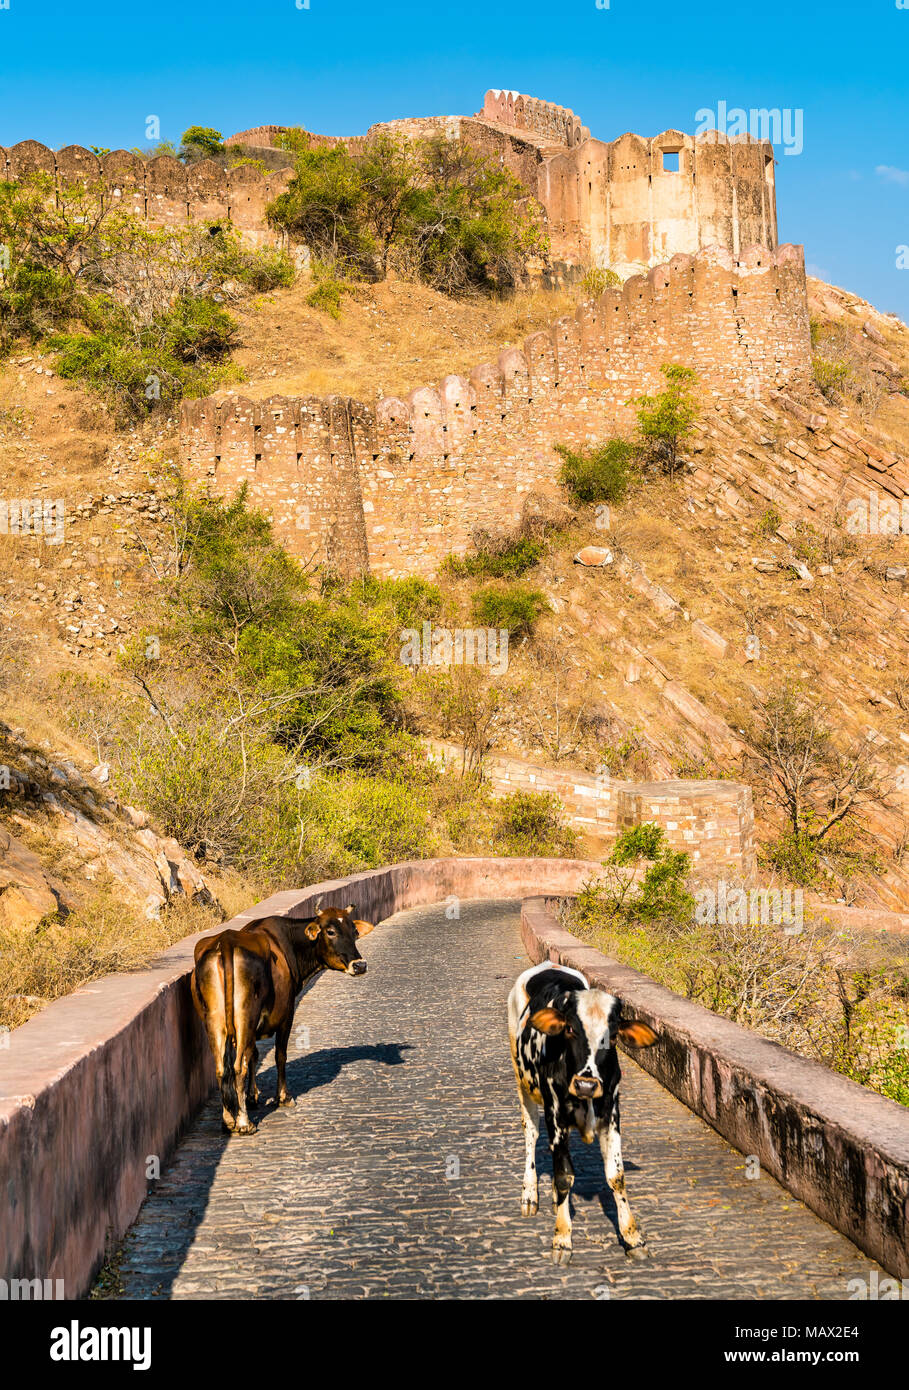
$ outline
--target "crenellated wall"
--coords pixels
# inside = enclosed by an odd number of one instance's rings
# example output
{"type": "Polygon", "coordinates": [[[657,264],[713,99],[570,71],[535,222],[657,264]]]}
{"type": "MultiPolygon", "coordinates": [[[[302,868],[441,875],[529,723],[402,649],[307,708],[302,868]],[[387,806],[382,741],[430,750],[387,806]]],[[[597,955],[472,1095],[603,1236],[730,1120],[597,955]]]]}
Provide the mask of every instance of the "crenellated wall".
{"type": "MultiPolygon", "coordinates": [[[[777,230],[773,146],[768,142],[710,132],[695,138],[673,129],[649,138],[628,133],[611,142],[596,140],[572,110],[516,92],[489,90],[477,116],[413,117],[374,124],[365,135],[346,137],[307,134],[312,146],[329,149],[343,143],[352,154],[362,153],[369,140],[384,131],[416,139],[438,134],[463,142],[512,172],[545,210],[555,271],[592,265],[611,268],[624,278],[681,254],[693,254],[710,245],[721,245],[738,257],[747,246],[777,247],[777,230]]],[[[75,180],[104,178],[136,213],[157,227],[218,218],[229,220],[250,244],[273,244],[280,239],[265,220],[265,207],[289,183],[293,169],[271,167],[281,162],[276,143],[286,127],[265,124],[228,137],[226,145],[256,150],[270,167],[264,172],[250,164],[227,170],[212,160],[187,166],[165,155],[146,161],[122,149],[99,159],[89,150],[72,145],[56,153],[32,140],[0,151],[0,177],[15,178],[40,168],[53,176],[58,187],[75,180]]]]}
{"type": "Polygon", "coordinates": [[[291,168],[264,174],[252,164],[228,169],[209,159],[186,166],[173,156],[159,156],[146,160],[126,150],[116,150],[100,158],[82,146],[68,146],[55,152],[37,141],[25,140],[7,149],[0,147],[0,180],[16,180],[41,172],[51,176],[58,194],[78,183],[105,183],[124,209],[144,220],[150,227],[175,227],[211,220],[226,220],[233,224],[246,242],[253,245],[277,244],[282,238],[268,226],[265,215],[266,205],[285,189],[292,175],[291,168]]]}
{"type": "MultiPolygon", "coordinates": [[[[464,141],[510,170],[540,202],[547,216],[553,262],[568,267],[592,265],[611,268],[624,277],[652,267],[680,253],[693,254],[705,247],[720,244],[737,256],[751,244],[775,249],[778,243],[773,146],[769,141],[711,131],[696,138],[674,129],[649,138],[627,133],[608,143],[594,138],[572,110],[519,93],[492,89],[486,92],[483,105],[474,117],[438,117],[395,120],[372,126],[366,136],[345,141],[354,150],[379,131],[391,131],[419,138],[439,130],[464,141]]],[[[270,126],[239,133],[228,142],[272,145],[283,128],[270,126]]],[[[310,136],[312,142],[322,145],[339,143],[334,137],[310,136]]]]}
{"type": "Polygon", "coordinates": [[[720,395],[758,395],[808,377],[810,346],[803,249],[785,245],[776,254],[759,247],[746,248],[738,262],[720,246],[677,257],[605,294],[465,376],[449,375],[437,387],[417,389],[405,400],[387,397],[372,405],[340,398],[207,399],[184,402],[181,417],[181,461],[187,474],[228,497],[245,481],[252,501],[272,514],[277,532],[294,553],[317,556],[344,573],[371,571],[382,575],[432,574],[447,552],[464,553],[476,525],[510,530],[517,524],[528,491],[555,492],[559,460],[552,446],[599,440],[633,423],[633,398],[664,385],[659,366],[673,361],[696,369],[701,389],[720,395]]]}
{"type": "Polygon", "coordinates": [[[520,93],[493,89],[486,92],[483,107],[477,114],[480,118],[519,130],[531,132],[549,142],[573,147],[590,137],[590,131],[570,109],[520,93]]]}

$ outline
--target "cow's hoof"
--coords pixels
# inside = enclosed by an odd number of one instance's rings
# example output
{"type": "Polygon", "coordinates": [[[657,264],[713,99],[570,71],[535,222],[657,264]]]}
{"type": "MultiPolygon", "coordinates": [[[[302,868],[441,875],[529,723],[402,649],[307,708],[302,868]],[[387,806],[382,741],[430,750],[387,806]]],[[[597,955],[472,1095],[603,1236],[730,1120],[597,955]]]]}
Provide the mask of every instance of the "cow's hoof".
{"type": "Polygon", "coordinates": [[[279,1097],[277,1102],[279,1107],[291,1107],[296,1105],[295,1098],[289,1095],[283,1097],[279,1097]]]}
{"type": "Polygon", "coordinates": [[[538,1210],[538,1200],[535,1198],[522,1198],[521,1207],[521,1213],[523,1217],[531,1217],[537,1214],[538,1210]]]}
{"type": "Polygon", "coordinates": [[[572,1257],[572,1251],[571,1247],[553,1245],[551,1253],[552,1262],[557,1265],[564,1266],[570,1262],[572,1257]]]}
{"type": "Polygon", "coordinates": [[[234,1132],[239,1135],[246,1135],[255,1134],[257,1130],[256,1124],[248,1123],[246,1124],[237,1126],[234,1132]]]}
{"type": "Polygon", "coordinates": [[[651,1258],[650,1252],[647,1246],[643,1242],[635,1246],[626,1246],[625,1251],[626,1258],[630,1260],[640,1261],[644,1261],[651,1258]]]}

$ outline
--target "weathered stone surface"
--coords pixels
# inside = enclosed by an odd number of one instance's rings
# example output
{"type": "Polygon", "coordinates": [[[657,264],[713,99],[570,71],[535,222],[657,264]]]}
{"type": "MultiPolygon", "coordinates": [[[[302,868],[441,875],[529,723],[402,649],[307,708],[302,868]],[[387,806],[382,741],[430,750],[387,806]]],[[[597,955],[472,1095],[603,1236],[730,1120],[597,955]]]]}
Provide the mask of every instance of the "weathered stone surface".
{"type": "Polygon", "coordinates": [[[697,619],[692,624],[692,631],[711,654],[720,659],[725,658],[728,653],[729,642],[701,619],[697,619]]]}
{"type": "Polygon", "coordinates": [[[32,930],[43,918],[57,911],[58,901],[49,878],[37,856],[4,829],[0,827],[0,928],[17,931],[32,930]]]}

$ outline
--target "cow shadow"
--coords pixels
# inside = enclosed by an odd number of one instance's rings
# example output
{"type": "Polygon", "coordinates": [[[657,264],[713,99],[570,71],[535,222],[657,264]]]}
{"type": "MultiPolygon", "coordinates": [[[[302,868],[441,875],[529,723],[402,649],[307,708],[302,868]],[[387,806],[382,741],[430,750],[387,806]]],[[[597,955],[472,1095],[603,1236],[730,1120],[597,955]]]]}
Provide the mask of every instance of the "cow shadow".
{"type": "Polygon", "coordinates": [[[298,1099],[323,1086],[331,1084],[340,1076],[345,1067],[358,1062],[373,1062],[390,1066],[404,1065],[408,1059],[402,1054],[413,1049],[413,1044],[397,1043],[383,1043],[321,1049],[288,1061],[286,1070],[288,1089],[294,1098],[298,1099]]]}
{"type": "MultiPolygon", "coordinates": [[[[575,1176],[571,1197],[577,1216],[577,1209],[598,1202],[603,1214],[613,1227],[617,1239],[622,1244],[615,1201],[606,1179],[605,1168],[599,1144],[596,1140],[590,1145],[585,1144],[574,1134],[571,1141],[571,1155],[575,1176]]],[[[552,1161],[544,1126],[542,1126],[536,1153],[537,1170],[540,1180],[540,1207],[548,1210],[549,1188],[552,1172],[552,1161]]],[[[624,1157],[624,1170],[628,1174],[641,1171],[639,1165],[624,1157]]],[[[633,1190],[630,1195],[633,1210],[633,1190]]]]}
{"type": "MultiPolygon", "coordinates": [[[[222,1131],[220,1097],[213,1091],[200,1110],[162,1174],[165,1194],[159,1197],[152,1191],[125,1239],[117,1258],[123,1260],[123,1288],[116,1297],[153,1301],[168,1300],[207,1211],[210,1194],[219,1166],[228,1150],[253,1162],[257,1152],[255,1138],[231,1136],[222,1131]]],[[[394,1066],[406,1063],[405,1053],[413,1044],[387,1043],[322,1049],[287,1061],[288,1088],[296,1100],[337,1079],[347,1066],[358,1062],[394,1066]]],[[[260,1105],[250,1112],[256,1124],[267,1128],[277,1107],[275,1093],[274,1044],[272,1039],[258,1043],[259,1057],[260,1105]]],[[[241,1230],[218,1232],[218,1247],[231,1247],[241,1259],[253,1249],[253,1232],[241,1230]]]]}

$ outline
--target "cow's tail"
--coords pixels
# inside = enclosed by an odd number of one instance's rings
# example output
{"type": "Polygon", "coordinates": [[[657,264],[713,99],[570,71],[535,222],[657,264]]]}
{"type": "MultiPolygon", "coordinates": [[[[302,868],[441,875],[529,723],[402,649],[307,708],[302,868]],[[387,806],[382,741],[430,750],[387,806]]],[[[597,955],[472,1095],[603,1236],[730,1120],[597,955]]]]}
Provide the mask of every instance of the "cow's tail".
{"type": "Polygon", "coordinates": [[[221,1092],[223,1104],[230,1112],[235,1112],[237,1107],[237,1096],[234,1069],[236,1054],[236,1029],[234,1015],[234,990],[233,945],[222,938],[219,944],[219,956],[223,979],[225,1035],[224,1050],[222,1061],[221,1092]]]}

